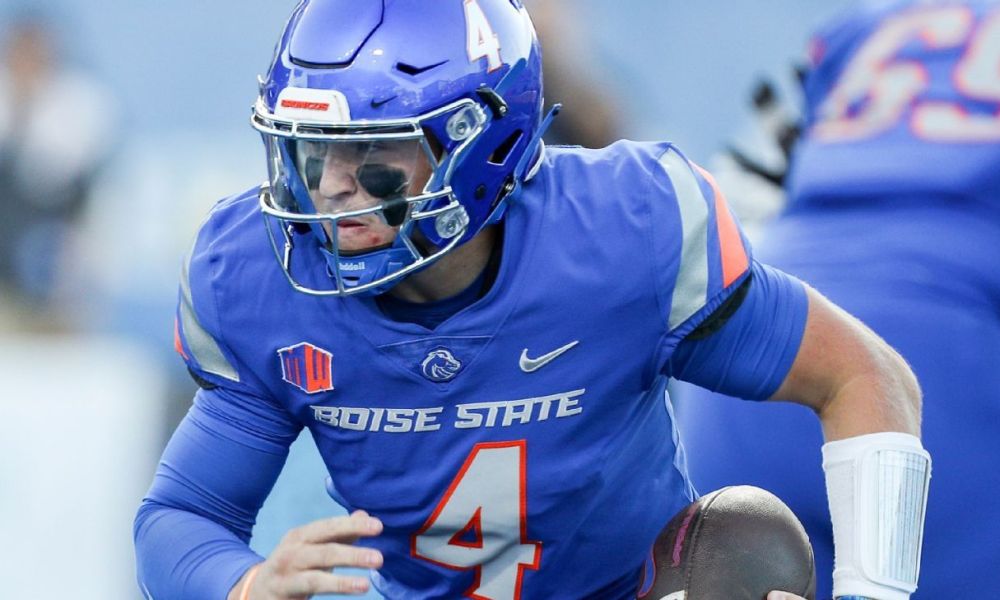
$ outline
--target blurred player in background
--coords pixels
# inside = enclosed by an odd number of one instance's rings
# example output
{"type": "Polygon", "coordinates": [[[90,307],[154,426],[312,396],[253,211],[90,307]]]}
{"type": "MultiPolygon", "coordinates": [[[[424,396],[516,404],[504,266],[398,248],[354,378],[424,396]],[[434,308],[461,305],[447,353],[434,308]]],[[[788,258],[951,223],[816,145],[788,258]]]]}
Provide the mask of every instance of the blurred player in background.
{"type": "Polygon", "coordinates": [[[0,70],[0,238],[0,304],[16,304],[19,310],[36,312],[49,307],[71,267],[67,257],[94,178],[110,149],[114,107],[109,94],[93,77],[69,65],[60,53],[51,24],[42,16],[31,13],[15,16],[5,27],[0,70]]]}
{"type": "MultiPolygon", "coordinates": [[[[993,1],[958,2],[867,2],[823,29],[812,44],[812,66],[805,81],[806,129],[792,160],[786,212],[763,232],[756,256],[798,276],[861,319],[901,352],[916,372],[924,391],[924,439],[936,462],[934,489],[929,505],[920,589],[913,598],[985,598],[1000,589],[1000,472],[987,464],[1000,454],[1000,130],[1000,3],[993,1]]],[[[818,598],[830,598],[833,547],[822,477],[812,469],[824,440],[811,415],[789,406],[749,406],[695,392],[681,395],[682,426],[693,481],[700,490],[740,482],[763,486],[787,501],[806,525],[816,550],[819,573],[818,598]]]]}
{"type": "Polygon", "coordinates": [[[812,407],[821,417],[838,506],[862,499],[870,509],[835,521],[849,535],[864,537],[859,526],[876,517],[895,543],[874,542],[869,553],[847,557],[857,571],[843,591],[885,600],[906,598],[915,585],[922,516],[930,459],[919,442],[919,389],[904,363],[883,341],[799,281],[756,261],[712,178],[668,143],[618,143],[601,150],[544,147],[540,140],[555,113],[542,116],[541,55],[530,20],[517,0],[363,3],[341,0],[305,0],[293,11],[261,88],[252,121],[267,146],[269,182],[219,202],[203,226],[182,275],[175,345],[202,390],[169,445],[134,525],[139,579],[148,598],[258,600],[368,591],[369,580],[328,571],[341,566],[372,568],[374,586],[388,598],[632,598],[651,545],[668,519],[693,499],[665,390],[670,376],[756,398],[779,397],[812,407]],[[255,517],[285,460],[289,443],[308,426],[331,477],[328,492],[352,513],[294,528],[266,559],[246,546],[255,517]],[[878,487],[866,474],[895,476],[893,485],[878,487]],[[903,507],[885,504],[901,493],[909,499],[903,507]]]}

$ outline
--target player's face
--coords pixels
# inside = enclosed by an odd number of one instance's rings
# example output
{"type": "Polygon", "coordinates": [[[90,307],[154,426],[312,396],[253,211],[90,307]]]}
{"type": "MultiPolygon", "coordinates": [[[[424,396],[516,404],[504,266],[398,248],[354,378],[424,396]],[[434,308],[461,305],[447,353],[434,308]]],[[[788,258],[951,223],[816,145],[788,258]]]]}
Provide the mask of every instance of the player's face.
{"type": "Polygon", "coordinates": [[[376,213],[324,222],[328,234],[335,239],[341,252],[362,252],[390,244],[394,239],[410,208],[405,201],[405,197],[421,195],[433,169],[418,140],[403,141],[331,142],[300,141],[296,147],[296,162],[318,214],[336,215],[381,205],[384,209],[376,213]]]}

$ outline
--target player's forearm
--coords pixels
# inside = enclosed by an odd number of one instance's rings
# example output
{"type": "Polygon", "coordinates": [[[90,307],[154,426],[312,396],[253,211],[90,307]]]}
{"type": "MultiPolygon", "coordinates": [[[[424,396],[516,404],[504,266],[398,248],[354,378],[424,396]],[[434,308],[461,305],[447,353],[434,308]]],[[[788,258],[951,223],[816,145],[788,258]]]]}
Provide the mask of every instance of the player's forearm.
{"type": "Polygon", "coordinates": [[[202,599],[221,600],[247,569],[263,558],[250,551],[248,544],[256,515],[284,463],[288,447],[267,437],[255,440],[246,429],[251,426],[259,431],[269,423],[247,409],[248,402],[220,389],[199,392],[193,407],[178,427],[164,451],[151,487],[136,517],[134,534],[139,578],[155,598],[202,599]]]}
{"type": "Polygon", "coordinates": [[[248,568],[263,559],[250,550],[246,544],[226,528],[211,520],[189,512],[164,506],[147,500],[140,508],[135,520],[134,533],[138,580],[148,595],[154,598],[183,598],[187,600],[217,600],[226,597],[248,568]]]}
{"type": "Polygon", "coordinates": [[[840,384],[829,398],[824,401],[818,412],[823,428],[825,439],[829,442],[871,433],[886,432],[900,432],[920,437],[920,416],[921,394],[915,378],[902,358],[880,341],[884,348],[874,349],[871,360],[872,368],[870,372],[857,375],[840,384]]]}
{"type": "Polygon", "coordinates": [[[915,590],[931,462],[919,440],[920,414],[920,391],[916,379],[903,359],[875,334],[813,290],[809,290],[809,313],[802,342],[791,371],[775,395],[810,406],[820,417],[827,442],[823,448],[823,459],[836,551],[833,595],[838,598],[856,596],[886,600],[907,600],[915,590]]]}

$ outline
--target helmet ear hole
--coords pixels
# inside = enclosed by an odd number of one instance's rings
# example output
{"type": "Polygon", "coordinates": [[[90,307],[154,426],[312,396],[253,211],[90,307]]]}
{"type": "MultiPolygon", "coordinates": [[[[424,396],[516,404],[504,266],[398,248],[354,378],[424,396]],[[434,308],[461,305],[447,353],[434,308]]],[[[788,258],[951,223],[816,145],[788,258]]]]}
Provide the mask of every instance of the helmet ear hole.
{"type": "Polygon", "coordinates": [[[436,160],[440,163],[444,153],[444,148],[439,140],[431,128],[425,126],[422,127],[422,131],[433,153],[436,160]]]}
{"type": "Polygon", "coordinates": [[[492,153],[488,160],[491,164],[500,166],[504,165],[517,144],[523,136],[523,130],[517,130],[505,139],[492,153]]]}

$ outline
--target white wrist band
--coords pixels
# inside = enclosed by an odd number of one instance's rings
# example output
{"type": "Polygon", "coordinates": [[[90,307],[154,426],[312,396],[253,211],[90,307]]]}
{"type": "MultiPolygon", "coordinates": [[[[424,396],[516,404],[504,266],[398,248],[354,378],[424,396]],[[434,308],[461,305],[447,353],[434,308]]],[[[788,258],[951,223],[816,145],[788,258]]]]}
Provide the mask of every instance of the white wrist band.
{"type": "Polygon", "coordinates": [[[917,586],[924,519],[931,466],[930,456],[923,448],[919,439],[909,434],[886,432],[853,437],[824,444],[822,452],[835,544],[834,597],[859,596],[889,600],[907,600],[917,586]]]}

